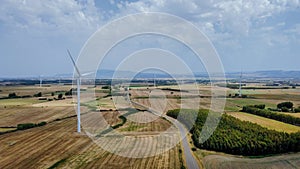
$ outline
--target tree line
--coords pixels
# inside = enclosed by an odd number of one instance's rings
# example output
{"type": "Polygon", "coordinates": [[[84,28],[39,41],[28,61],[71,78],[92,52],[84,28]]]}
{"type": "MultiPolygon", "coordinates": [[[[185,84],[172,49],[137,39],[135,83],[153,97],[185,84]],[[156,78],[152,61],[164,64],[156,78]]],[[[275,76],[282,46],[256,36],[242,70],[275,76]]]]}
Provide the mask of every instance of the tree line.
{"type": "Polygon", "coordinates": [[[292,116],[286,114],[273,112],[269,110],[263,109],[258,108],[254,106],[243,106],[242,111],[243,112],[244,112],[260,116],[272,119],[286,123],[298,126],[300,126],[300,118],[299,118],[292,116]]]}

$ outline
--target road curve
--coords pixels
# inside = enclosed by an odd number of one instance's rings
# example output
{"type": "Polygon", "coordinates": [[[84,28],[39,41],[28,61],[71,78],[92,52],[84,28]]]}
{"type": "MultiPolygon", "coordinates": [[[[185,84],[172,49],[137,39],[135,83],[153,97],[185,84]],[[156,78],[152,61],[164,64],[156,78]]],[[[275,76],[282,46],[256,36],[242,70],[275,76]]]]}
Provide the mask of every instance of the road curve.
{"type": "Polygon", "coordinates": [[[182,143],[184,150],[185,157],[186,161],[187,168],[190,169],[199,169],[199,167],[197,161],[193,155],[190,147],[188,141],[187,137],[186,139],[187,133],[188,132],[187,129],[181,123],[176,120],[173,119],[171,120],[171,118],[167,116],[164,117],[168,119],[168,120],[172,121],[174,125],[179,129],[181,136],[182,139],[183,137],[182,143]]]}
{"type": "MultiPolygon", "coordinates": [[[[149,111],[157,115],[165,118],[171,122],[179,129],[182,140],[182,145],[184,149],[184,153],[186,161],[186,165],[188,169],[199,169],[199,167],[197,161],[193,155],[191,149],[189,145],[188,140],[186,137],[188,132],[184,125],[175,119],[165,115],[161,115],[161,113],[156,111],[152,109],[149,111]]],[[[146,108],[144,109],[149,109],[148,107],[137,102],[131,101],[132,104],[136,104],[137,105],[146,108]]]]}

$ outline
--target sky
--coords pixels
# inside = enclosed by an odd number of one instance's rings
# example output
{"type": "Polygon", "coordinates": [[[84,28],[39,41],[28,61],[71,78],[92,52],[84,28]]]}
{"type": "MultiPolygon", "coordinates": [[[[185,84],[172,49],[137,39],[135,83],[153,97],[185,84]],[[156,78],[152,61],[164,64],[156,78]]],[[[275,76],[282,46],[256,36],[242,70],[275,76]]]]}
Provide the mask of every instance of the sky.
{"type": "MultiPolygon", "coordinates": [[[[263,70],[300,70],[300,0],[229,0],[223,1],[217,0],[120,0],[32,0],[1,0],[0,8],[0,77],[14,77],[64,74],[73,72],[73,68],[65,50],[69,48],[76,59],[84,44],[95,31],[114,20],[127,15],[143,12],[160,12],[175,15],[184,19],[193,24],[207,36],[218,53],[226,72],[252,71],[263,70]]],[[[181,49],[186,50],[175,45],[163,38],[153,38],[141,45],[145,48],[158,47],[152,44],[159,42],[160,47],[168,45],[167,50],[171,52],[181,49]]],[[[114,69],[118,62],[107,55],[107,60],[99,66],[104,69],[114,69]]],[[[130,56],[130,52],[122,52],[122,47],[127,50],[132,42],[124,42],[116,53],[118,55],[125,53],[130,56]]],[[[193,71],[202,72],[203,68],[197,64],[187,63],[193,71]]],[[[188,60],[188,52],[177,53],[184,60],[188,60]]],[[[132,49],[127,51],[134,52],[132,49]]]]}

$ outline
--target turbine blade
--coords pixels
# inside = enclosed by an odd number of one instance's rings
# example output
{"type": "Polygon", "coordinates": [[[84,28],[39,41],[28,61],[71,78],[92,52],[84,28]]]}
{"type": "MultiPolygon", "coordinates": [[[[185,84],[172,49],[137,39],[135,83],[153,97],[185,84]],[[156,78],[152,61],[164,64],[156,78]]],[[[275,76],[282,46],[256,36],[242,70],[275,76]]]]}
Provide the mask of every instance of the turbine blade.
{"type": "Polygon", "coordinates": [[[89,73],[85,73],[80,76],[87,76],[93,74],[95,72],[87,72],[89,73]]]}
{"type": "Polygon", "coordinates": [[[71,60],[76,71],[79,76],[80,78],[81,76],[80,72],[71,54],[69,50],[67,49],[68,54],[71,60]]]}

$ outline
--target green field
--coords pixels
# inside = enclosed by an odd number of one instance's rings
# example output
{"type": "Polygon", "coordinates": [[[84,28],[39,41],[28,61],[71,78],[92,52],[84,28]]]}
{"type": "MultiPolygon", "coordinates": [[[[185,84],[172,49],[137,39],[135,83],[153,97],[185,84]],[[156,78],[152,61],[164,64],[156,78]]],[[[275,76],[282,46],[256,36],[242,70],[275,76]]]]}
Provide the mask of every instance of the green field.
{"type": "MultiPolygon", "coordinates": [[[[264,92],[263,90],[258,90],[248,89],[244,89],[242,90],[244,95],[249,95],[260,94],[264,92]]],[[[239,90],[237,89],[231,89],[229,93],[231,94],[235,94],[239,92],[239,90]]]]}
{"type": "Polygon", "coordinates": [[[300,131],[300,127],[289,124],[274,120],[259,116],[254,115],[252,114],[241,112],[229,112],[227,114],[237,118],[244,121],[248,121],[260,125],[269,129],[278,131],[283,132],[291,133],[300,131]]]}
{"type": "Polygon", "coordinates": [[[255,99],[239,98],[227,98],[226,101],[225,111],[239,111],[241,110],[243,106],[249,105],[253,105],[264,104],[267,106],[265,107],[269,107],[271,108],[276,107],[276,104],[271,103],[267,102],[264,100],[255,99]]]}
{"type": "Polygon", "coordinates": [[[128,126],[121,128],[120,131],[136,131],[145,127],[147,127],[145,125],[141,124],[129,123],[128,126]]]}
{"type": "Polygon", "coordinates": [[[227,102],[239,105],[241,106],[250,105],[265,104],[267,108],[268,107],[276,107],[276,105],[271,103],[265,102],[263,100],[255,99],[251,99],[243,98],[245,99],[239,98],[232,99],[230,98],[226,100],[228,101],[227,102]]]}

